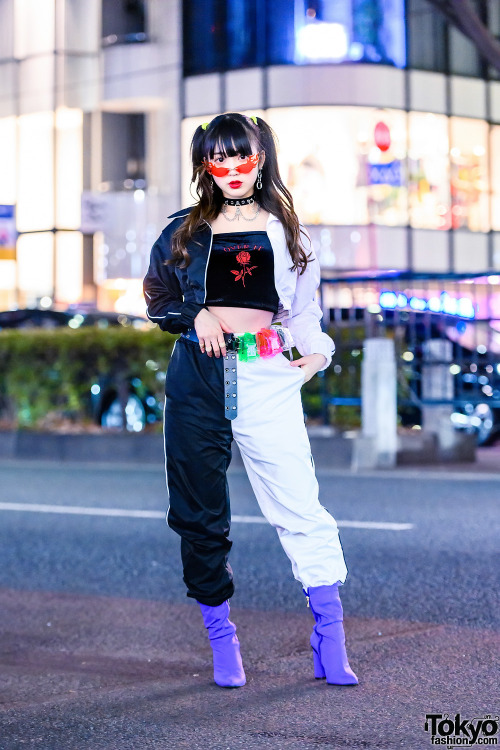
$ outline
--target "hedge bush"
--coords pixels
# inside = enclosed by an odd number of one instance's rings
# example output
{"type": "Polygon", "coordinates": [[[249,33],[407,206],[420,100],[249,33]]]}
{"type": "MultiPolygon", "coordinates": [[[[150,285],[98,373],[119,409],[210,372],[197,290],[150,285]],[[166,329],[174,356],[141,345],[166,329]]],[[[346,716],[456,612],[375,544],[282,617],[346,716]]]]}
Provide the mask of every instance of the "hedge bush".
{"type": "MultiPolygon", "coordinates": [[[[113,380],[139,378],[143,387],[152,393],[161,404],[164,397],[164,379],[172,349],[177,337],[154,328],[150,330],[116,327],[102,329],[95,327],[85,327],[78,329],[21,329],[0,331],[0,426],[11,428],[45,428],[54,423],[63,421],[90,426],[93,422],[90,406],[90,389],[100,376],[110,376],[113,380]]],[[[342,376],[336,375],[331,367],[301,387],[305,414],[309,420],[323,421],[323,395],[342,392],[342,376]]],[[[326,409],[328,420],[333,423],[341,416],[338,407],[326,409]]],[[[338,362],[344,357],[336,355],[334,362],[338,362]]],[[[294,358],[301,356],[294,349],[294,358]]]]}
{"type": "Polygon", "coordinates": [[[146,331],[121,327],[102,329],[95,327],[75,329],[25,329],[0,331],[0,414],[3,423],[16,428],[42,427],[50,416],[69,419],[74,422],[91,423],[90,388],[102,375],[115,379],[139,377],[146,388],[163,401],[164,375],[176,337],[156,329],[146,331]]]}

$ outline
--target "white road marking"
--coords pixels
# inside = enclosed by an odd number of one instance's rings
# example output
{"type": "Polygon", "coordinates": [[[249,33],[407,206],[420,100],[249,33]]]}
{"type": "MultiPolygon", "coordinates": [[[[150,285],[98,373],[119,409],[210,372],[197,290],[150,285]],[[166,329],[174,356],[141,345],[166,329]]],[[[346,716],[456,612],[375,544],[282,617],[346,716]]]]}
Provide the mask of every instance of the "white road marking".
{"type": "MultiPolygon", "coordinates": [[[[165,519],[166,511],[131,509],[108,508],[39,504],[33,504],[9,502],[0,502],[0,511],[19,511],[24,512],[47,513],[112,517],[121,517],[151,519],[165,519]]],[[[405,523],[337,520],[338,527],[400,531],[413,529],[414,524],[405,523]]],[[[267,520],[262,516],[232,515],[231,521],[237,523],[255,523],[268,524],[267,520]]]]}
{"type": "Polygon", "coordinates": [[[37,504],[15,503],[0,502],[0,510],[11,511],[20,511],[42,513],[68,514],[81,515],[113,517],[121,517],[142,518],[161,519],[165,518],[166,511],[143,510],[93,507],[37,504]]]}
{"type": "Polygon", "coordinates": [[[350,528],[371,529],[388,530],[399,531],[410,530],[414,528],[414,524],[410,523],[384,522],[360,521],[337,520],[337,525],[340,527],[350,528]]]}

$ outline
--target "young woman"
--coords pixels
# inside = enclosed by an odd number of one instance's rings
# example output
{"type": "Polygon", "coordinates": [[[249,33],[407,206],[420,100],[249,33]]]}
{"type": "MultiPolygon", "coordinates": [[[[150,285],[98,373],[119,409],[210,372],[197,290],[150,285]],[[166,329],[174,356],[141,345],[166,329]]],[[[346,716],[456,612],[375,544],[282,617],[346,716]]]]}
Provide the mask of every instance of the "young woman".
{"type": "Polygon", "coordinates": [[[274,134],[263,119],[227,112],[196,128],[191,145],[193,176],[199,200],[194,206],[175,213],[152,248],[150,266],[143,283],[149,318],[166,331],[181,334],[175,343],[167,373],[164,430],[167,482],[169,493],[168,525],[181,536],[181,552],[187,596],[198,600],[213,650],[214,680],[220,687],[240,687],[246,682],[236,630],[229,618],[229,599],[234,593],[232,569],[229,563],[230,502],[226,474],[231,458],[231,441],[235,438],[263,516],[275,527],[295,577],[300,582],[316,621],[311,637],[315,676],[333,684],[358,684],[347,661],[338,586],[344,583],[347,573],[335,519],[318,501],[318,487],[301,403],[301,385],[330,364],[335,347],[332,339],[321,330],[322,311],[314,298],[321,274],[309,237],[295,216],[292,197],[279,176],[274,134]],[[292,362],[282,353],[296,347],[302,357],[292,362]]]}

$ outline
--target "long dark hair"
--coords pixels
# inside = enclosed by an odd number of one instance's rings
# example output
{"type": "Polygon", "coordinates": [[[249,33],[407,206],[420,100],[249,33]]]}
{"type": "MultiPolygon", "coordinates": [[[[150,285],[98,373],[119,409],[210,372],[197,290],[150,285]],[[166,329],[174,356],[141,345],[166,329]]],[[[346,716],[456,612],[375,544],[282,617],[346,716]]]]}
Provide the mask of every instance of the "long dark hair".
{"type": "Polygon", "coordinates": [[[166,264],[175,263],[184,269],[192,261],[186,247],[196,231],[206,222],[210,223],[220,214],[224,199],[222,191],[212,180],[204,165],[205,157],[213,159],[215,152],[219,152],[225,157],[231,157],[240,154],[246,156],[253,154],[253,145],[265,152],[265,160],[262,170],[262,189],[255,191],[255,197],[262,209],[278,217],[284,228],[288,248],[293,264],[290,270],[300,268],[303,273],[309,261],[300,240],[301,229],[294,209],[292,196],[282,181],[279,172],[276,149],[276,137],[272,129],[263,119],[256,117],[256,123],[251,119],[239,113],[225,113],[215,117],[204,130],[200,125],[194,133],[191,144],[191,153],[193,169],[191,184],[195,184],[199,200],[172,236],[172,259],[165,261],[166,264]]]}

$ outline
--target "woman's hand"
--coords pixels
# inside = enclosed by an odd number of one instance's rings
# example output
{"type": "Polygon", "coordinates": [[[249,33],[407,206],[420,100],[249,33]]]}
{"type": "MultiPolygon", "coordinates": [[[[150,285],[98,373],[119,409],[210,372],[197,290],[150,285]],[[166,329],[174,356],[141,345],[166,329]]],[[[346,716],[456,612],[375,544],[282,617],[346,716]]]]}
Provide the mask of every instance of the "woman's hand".
{"type": "Polygon", "coordinates": [[[214,353],[216,357],[226,356],[226,348],[223,328],[220,320],[207,309],[203,308],[196,316],[194,320],[195,329],[199,340],[201,352],[206,352],[210,357],[214,353]]]}
{"type": "Polygon", "coordinates": [[[304,374],[304,383],[308,381],[326,364],[327,360],[324,354],[316,353],[305,356],[293,361],[290,363],[292,367],[300,367],[304,374]]]}

